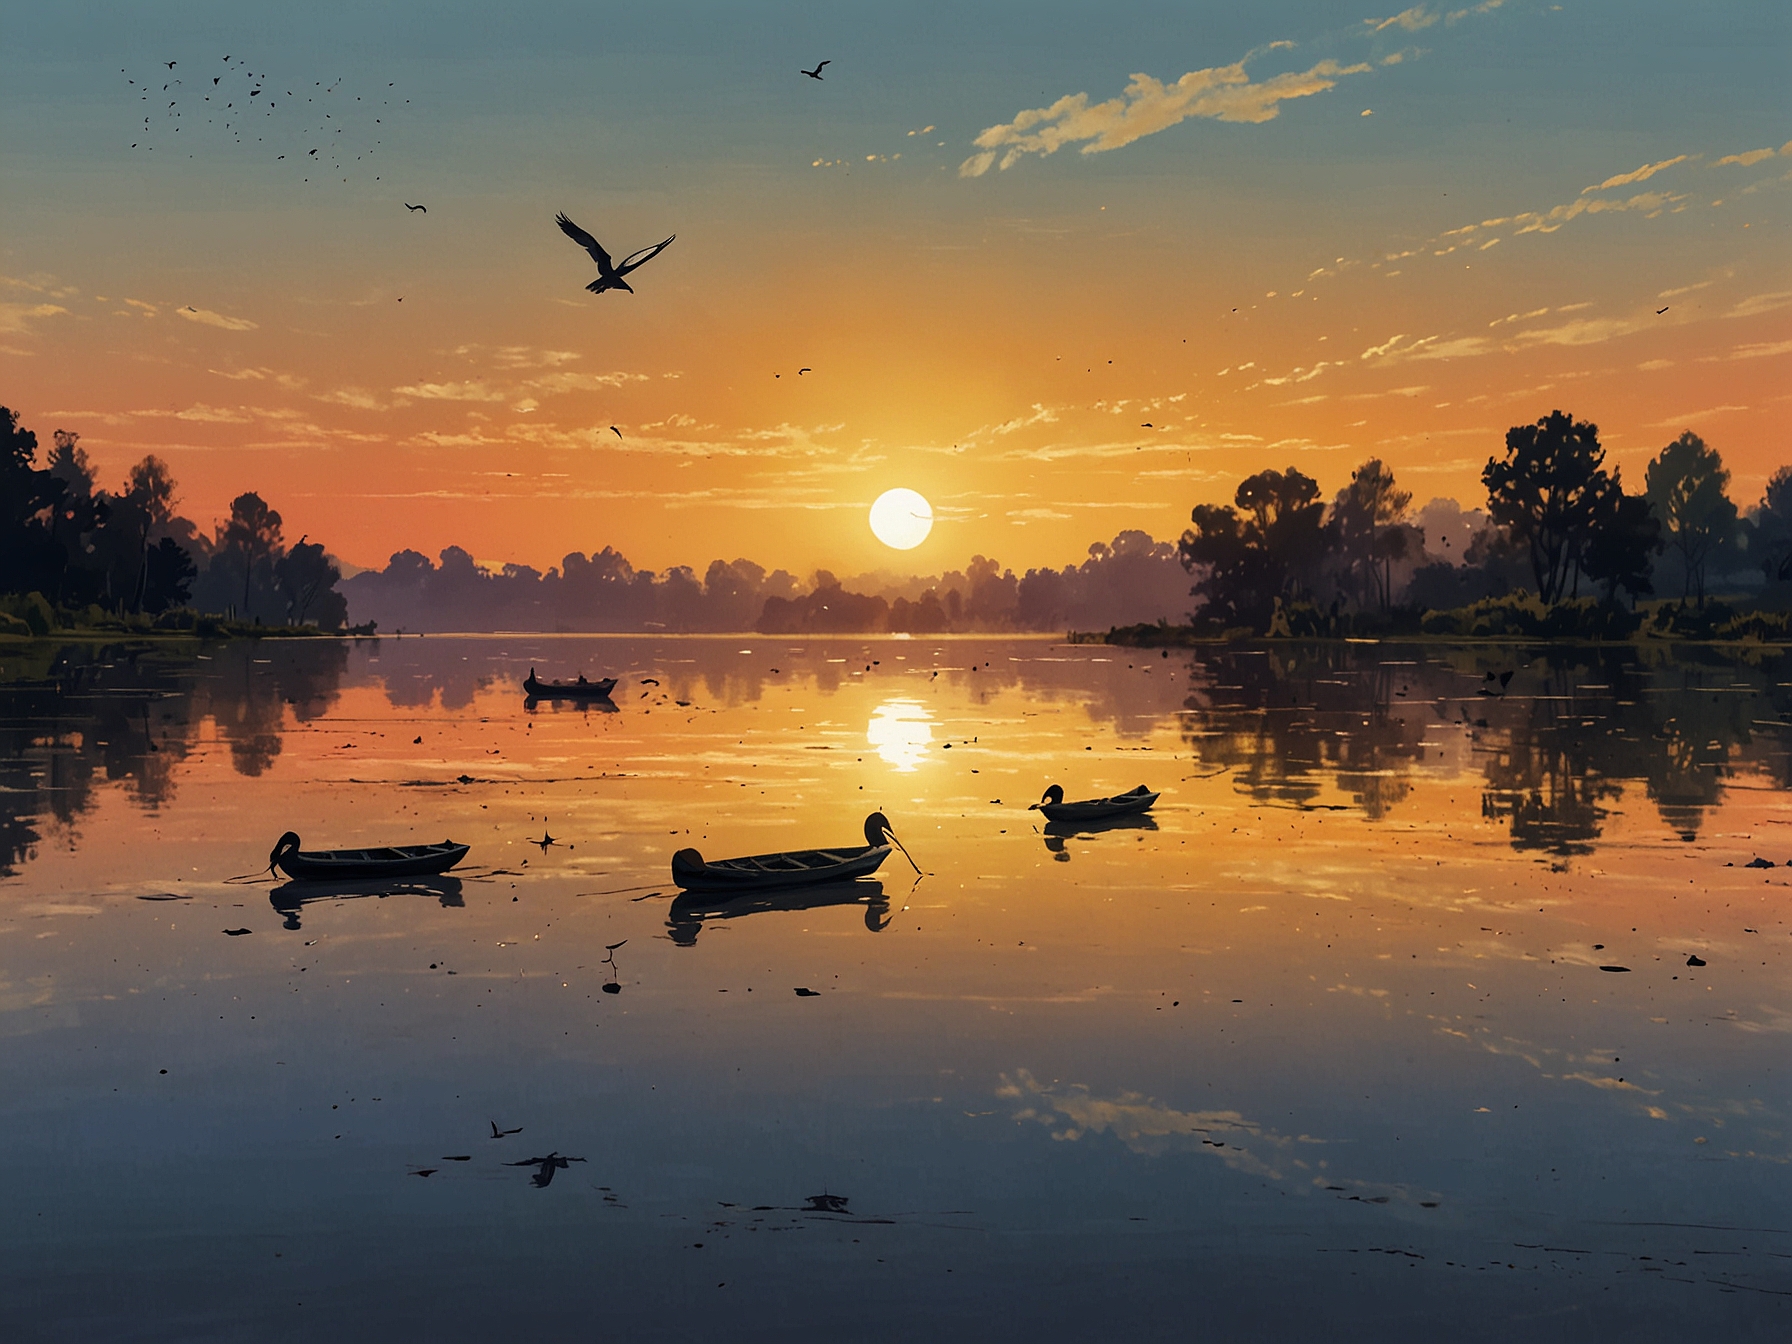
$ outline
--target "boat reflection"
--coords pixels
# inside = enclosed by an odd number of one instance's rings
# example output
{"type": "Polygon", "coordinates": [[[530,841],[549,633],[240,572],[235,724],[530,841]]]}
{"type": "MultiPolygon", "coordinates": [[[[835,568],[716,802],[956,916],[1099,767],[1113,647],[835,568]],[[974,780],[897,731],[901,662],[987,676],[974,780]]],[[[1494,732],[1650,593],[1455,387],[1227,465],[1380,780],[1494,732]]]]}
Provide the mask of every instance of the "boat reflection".
{"type": "Polygon", "coordinates": [[[838,906],[865,905],[865,927],[873,933],[882,931],[890,922],[890,901],[880,880],[863,880],[823,884],[793,889],[761,891],[733,897],[711,893],[685,892],[673,900],[667,916],[668,937],[679,946],[693,946],[705,923],[774,911],[792,912],[838,906]]]}
{"type": "Polygon", "coordinates": [[[302,907],[315,902],[416,895],[433,897],[445,908],[464,908],[461,879],[449,876],[437,876],[394,879],[330,880],[294,880],[283,883],[269,892],[271,906],[283,916],[283,928],[299,931],[302,907]]]}
{"type": "Polygon", "coordinates": [[[1071,857],[1065,842],[1069,838],[1091,839],[1098,835],[1118,831],[1156,831],[1160,828],[1152,816],[1135,814],[1085,822],[1048,822],[1043,828],[1045,846],[1052,854],[1055,861],[1068,862],[1071,857]]]}
{"type": "Polygon", "coordinates": [[[554,713],[590,713],[611,714],[620,713],[619,707],[608,697],[595,696],[579,698],[545,697],[527,696],[524,701],[524,711],[533,714],[545,706],[554,713]]]}

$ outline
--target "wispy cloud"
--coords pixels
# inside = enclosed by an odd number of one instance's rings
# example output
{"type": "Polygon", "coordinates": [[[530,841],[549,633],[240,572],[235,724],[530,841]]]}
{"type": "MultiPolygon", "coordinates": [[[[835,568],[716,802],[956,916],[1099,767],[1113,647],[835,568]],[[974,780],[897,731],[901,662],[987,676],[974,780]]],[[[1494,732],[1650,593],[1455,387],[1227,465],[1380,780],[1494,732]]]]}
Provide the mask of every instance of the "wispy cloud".
{"type": "Polygon", "coordinates": [[[1373,33],[1379,33],[1391,28],[1398,28],[1408,32],[1417,32],[1438,22],[1440,16],[1421,5],[1412,7],[1393,16],[1385,18],[1363,20],[1373,33]]]}
{"type": "Polygon", "coordinates": [[[1751,167],[1755,164],[1777,156],[1792,157],[1792,140],[1777,150],[1767,147],[1741,153],[1724,156],[1714,161],[1713,167],[1733,165],[1751,167]]]}
{"type": "Polygon", "coordinates": [[[1747,297],[1733,306],[1727,316],[1732,317],[1747,317],[1773,311],[1792,303],[1792,290],[1786,290],[1759,294],[1747,297]]]}
{"type": "Polygon", "coordinates": [[[1734,359],[1744,359],[1766,357],[1792,353],[1792,339],[1775,342],[1746,343],[1736,346],[1729,358],[1734,359]]]}
{"type": "MultiPolygon", "coordinates": [[[[1008,169],[1028,154],[1049,155],[1068,145],[1080,145],[1080,153],[1091,154],[1117,149],[1195,117],[1255,125],[1276,118],[1284,101],[1325,92],[1343,76],[1369,71],[1368,63],[1345,65],[1327,58],[1304,71],[1287,72],[1254,82],[1245,70],[1246,62],[1259,53],[1253,52],[1234,64],[1189,72],[1170,84],[1138,72],[1121,95],[1093,105],[1086,93],[1066,95],[1047,107],[1022,111],[1010,122],[986,128],[974,141],[980,152],[964,160],[959,169],[960,177],[981,177],[993,167],[1008,169]]],[[[1277,42],[1262,50],[1291,47],[1291,43],[1277,42]]]]}
{"type": "Polygon", "coordinates": [[[481,381],[459,381],[455,382],[421,382],[392,389],[396,394],[420,399],[496,403],[507,401],[511,394],[481,381]]]}
{"type": "Polygon", "coordinates": [[[1684,154],[1650,164],[1645,164],[1632,171],[1612,176],[1597,184],[1583,188],[1581,195],[1645,181],[1662,171],[1688,161],[1690,156],[1684,154]]]}
{"type": "Polygon", "coordinates": [[[60,305],[48,303],[28,304],[0,302],[0,333],[21,334],[28,332],[31,321],[58,315],[64,315],[69,311],[60,305]]]}
{"type": "Polygon", "coordinates": [[[257,329],[259,324],[246,318],[233,317],[210,310],[204,310],[186,306],[174,310],[179,316],[188,321],[210,326],[229,331],[245,331],[257,329]]]}

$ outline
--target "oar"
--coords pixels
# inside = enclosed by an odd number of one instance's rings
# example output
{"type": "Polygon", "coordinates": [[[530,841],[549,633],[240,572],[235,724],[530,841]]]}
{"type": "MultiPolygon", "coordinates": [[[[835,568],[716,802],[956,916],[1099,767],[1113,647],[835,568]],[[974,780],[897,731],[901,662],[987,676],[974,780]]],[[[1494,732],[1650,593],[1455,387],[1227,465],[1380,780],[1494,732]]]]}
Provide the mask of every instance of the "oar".
{"type": "Polygon", "coordinates": [[[924,875],[922,871],[891,828],[886,824],[884,831],[886,835],[904,854],[919,877],[924,875]]]}

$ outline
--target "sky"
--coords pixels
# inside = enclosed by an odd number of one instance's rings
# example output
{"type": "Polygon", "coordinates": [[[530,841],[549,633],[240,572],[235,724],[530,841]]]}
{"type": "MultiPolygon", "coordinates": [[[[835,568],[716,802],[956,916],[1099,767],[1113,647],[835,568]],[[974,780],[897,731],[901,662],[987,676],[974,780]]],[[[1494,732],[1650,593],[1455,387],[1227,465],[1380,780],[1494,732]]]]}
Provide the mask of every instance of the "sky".
{"type": "Polygon", "coordinates": [[[1402,9],[1296,0],[1127,4],[30,4],[0,0],[8,67],[0,98],[0,399],[36,431],[77,430],[107,486],[152,451],[171,464],[185,513],[207,527],[249,488],[352,566],[460,544],[483,562],[548,565],[610,545],[646,569],[743,557],[793,570],[940,572],[981,553],[1017,569],[1073,563],[1124,528],[1174,539],[1195,503],[1227,501],[1244,474],[1294,465],[1334,493],[1363,459],[1381,457],[1416,499],[1484,500],[1479,473],[1510,427],[1562,409],[1591,422],[1633,490],[1652,454],[1689,428],[1722,453],[1744,508],[1792,453],[1792,8],[1779,0],[1461,0],[1402,9]],[[620,255],[677,235],[621,292],[587,294],[593,261],[554,226],[562,210],[620,255]],[[866,526],[871,500],[897,486],[930,499],[937,525],[916,550],[886,550],[866,526]]]}

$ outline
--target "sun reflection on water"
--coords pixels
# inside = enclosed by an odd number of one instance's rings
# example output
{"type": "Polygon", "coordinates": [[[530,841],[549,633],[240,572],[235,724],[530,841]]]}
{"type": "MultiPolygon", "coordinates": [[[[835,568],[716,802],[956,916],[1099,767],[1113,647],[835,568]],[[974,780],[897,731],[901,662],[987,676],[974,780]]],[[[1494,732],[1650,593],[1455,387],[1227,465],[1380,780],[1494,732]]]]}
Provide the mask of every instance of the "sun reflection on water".
{"type": "Polygon", "coordinates": [[[904,773],[914,772],[924,758],[933,739],[930,715],[922,703],[899,697],[876,707],[867,729],[868,744],[876,749],[880,757],[904,773]]]}

